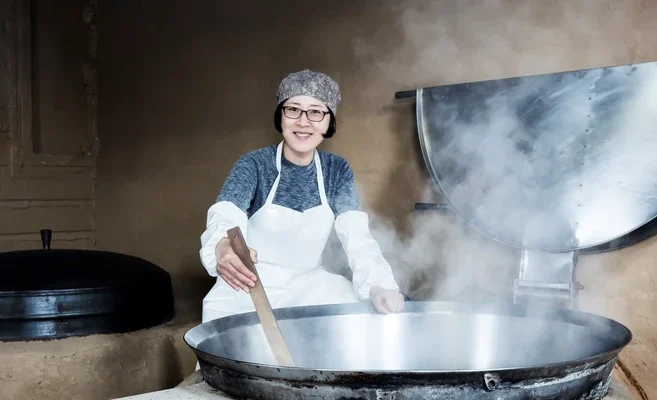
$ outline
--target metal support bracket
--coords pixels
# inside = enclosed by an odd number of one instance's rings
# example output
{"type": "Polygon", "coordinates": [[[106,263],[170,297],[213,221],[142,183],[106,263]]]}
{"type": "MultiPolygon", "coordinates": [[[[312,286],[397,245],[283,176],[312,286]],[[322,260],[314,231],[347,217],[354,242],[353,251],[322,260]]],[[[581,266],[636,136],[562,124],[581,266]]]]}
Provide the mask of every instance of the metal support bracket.
{"type": "Polygon", "coordinates": [[[574,309],[578,309],[578,295],[580,288],[579,283],[575,281],[575,270],[578,255],[576,251],[558,253],[535,251],[523,249],[521,255],[519,274],[518,278],[514,280],[514,304],[520,303],[543,304],[549,307],[558,307],[574,309]]]}

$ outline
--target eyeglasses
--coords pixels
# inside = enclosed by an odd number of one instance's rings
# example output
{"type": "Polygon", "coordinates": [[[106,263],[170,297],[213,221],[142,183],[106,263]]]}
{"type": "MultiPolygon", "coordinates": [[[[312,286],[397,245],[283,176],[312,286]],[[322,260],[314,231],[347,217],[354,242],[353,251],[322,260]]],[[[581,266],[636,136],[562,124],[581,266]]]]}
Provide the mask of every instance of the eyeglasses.
{"type": "Polygon", "coordinates": [[[287,107],[283,107],[283,112],[285,116],[291,119],[299,119],[304,112],[309,120],[315,122],[321,122],[329,112],[320,110],[313,109],[309,110],[303,110],[299,108],[290,106],[285,106],[287,107]]]}

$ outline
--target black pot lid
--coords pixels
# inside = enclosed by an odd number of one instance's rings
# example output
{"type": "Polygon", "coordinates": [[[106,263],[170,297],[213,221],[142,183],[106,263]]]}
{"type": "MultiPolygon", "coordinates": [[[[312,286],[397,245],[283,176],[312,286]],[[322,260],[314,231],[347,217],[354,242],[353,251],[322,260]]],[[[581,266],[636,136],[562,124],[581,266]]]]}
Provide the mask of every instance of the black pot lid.
{"type": "Polygon", "coordinates": [[[44,249],[0,253],[0,341],[14,341],[61,338],[99,333],[120,333],[151,327],[171,320],[174,316],[173,292],[170,275],[160,267],[146,260],[130,255],[106,251],[63,249],[50,250],[50,231],[43,231],[44,249]]]}
{"type": "Polygon", "coordinates": [[[38,291],[80,289],[96,289],[147,284],[154,279],[169,279],[169,274],[155,265],[143,259],[119,253],[91,250],[55,249],[51,250],[34,250],[0,253],[0,272],[4,278],[0,280],[0,291],[38,291]]]}

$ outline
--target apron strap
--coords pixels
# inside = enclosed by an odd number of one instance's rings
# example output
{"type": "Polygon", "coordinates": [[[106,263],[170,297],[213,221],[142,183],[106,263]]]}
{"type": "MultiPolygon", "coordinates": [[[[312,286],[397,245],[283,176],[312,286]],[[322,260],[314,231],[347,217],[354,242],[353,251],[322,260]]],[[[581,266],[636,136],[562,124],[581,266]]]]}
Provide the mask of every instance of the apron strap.
{"type": "Polygon", "coordinates": [[[283,141],[277,146],[276,157],[276,166],[278,174],[271,189],[265,202],[265,205],[272,204],[280,179],[281,173],[281,161],[283,141]]]}
{"type": "Polygon", "coordinates": [[[275,163],[276,161],[276,167],[279,174],[280,174],[281,170],[281,162],[283,143],[285,142],[281,141],[277,147],[276,156],[275,163]]]}
{"type": "Polygon", "coordinates": [[[328,201],[326,196],[323,176],[321,163],[319,155],[319,151],[316,150],[314,157],[316,167],[317,177],[318,186],[320,195],[321,203],[324,205],[328,205],[328,201]]]}

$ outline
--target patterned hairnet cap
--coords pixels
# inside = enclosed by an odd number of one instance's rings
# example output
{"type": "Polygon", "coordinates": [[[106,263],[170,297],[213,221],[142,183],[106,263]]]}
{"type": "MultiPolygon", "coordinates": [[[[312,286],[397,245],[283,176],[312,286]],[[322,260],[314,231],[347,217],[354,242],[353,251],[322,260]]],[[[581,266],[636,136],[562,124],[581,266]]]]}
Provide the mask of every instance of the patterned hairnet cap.
{"type": "Polygon", "coordinates": [[[281,81],[277,94],[277,105],[289,98],[300,95],[304,95],[313,97],[325,103],[335,116],[337,113],[337,108],[341,100],[340,90],[338,84],[331,78],[325,74],[306,69],[290,74],[281,81]]]}

